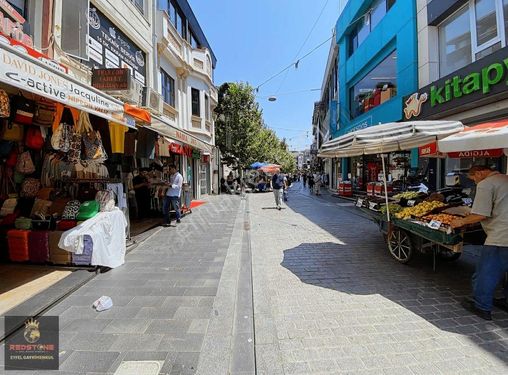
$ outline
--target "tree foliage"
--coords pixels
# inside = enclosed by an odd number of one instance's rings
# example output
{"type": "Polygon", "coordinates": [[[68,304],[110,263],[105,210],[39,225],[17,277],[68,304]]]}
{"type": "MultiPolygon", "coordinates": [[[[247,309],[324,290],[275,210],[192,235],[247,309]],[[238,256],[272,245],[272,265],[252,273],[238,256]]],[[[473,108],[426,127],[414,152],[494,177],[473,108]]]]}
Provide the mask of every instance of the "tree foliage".
{"type": "Polygon", "coordinates": [[[264,124],[261,111],[255,97],[252,87],[244,83],[225,83],[219,89],[219,102],[215,110],[217,117],[215,124],[216,145],[221,151],[223,159],[226,163],[239,169],[243,169],[257,161],[278,164],[287,172],[293,172],[296,167],[295,159],[289,151],[285,140],[280,140],[275,133],[264,124]]]}

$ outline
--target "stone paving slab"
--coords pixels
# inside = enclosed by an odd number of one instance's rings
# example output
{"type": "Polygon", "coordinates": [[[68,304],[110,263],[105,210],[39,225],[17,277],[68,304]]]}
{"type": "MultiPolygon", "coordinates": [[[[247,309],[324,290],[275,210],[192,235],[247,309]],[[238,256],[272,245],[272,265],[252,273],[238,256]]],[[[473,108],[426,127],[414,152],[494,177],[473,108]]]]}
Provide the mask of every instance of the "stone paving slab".
{"type": "Polygon", "coordinates": [[[288,205],[283,211],[267,209],[275,205],[271,194],[251,195],[250,210],[253,262],[257,374],[419,374],[508,373],[508,314],[495,310],[493,322],[485,322],[464,310],[459,301],[470,293],[470,280],[476,256],[474,251],[468,250],[458,261],[451,263],[438,263],[436,272],[432,271],[432,258],[420,255],[410,265],[401,265],[391,258],[377,226],[355,213],[354,207],[329,196],[316,197],[308,194],[298,183],[290,189],[288,205]]]}
{"type": "Polygon", "coordinates": [[[161,374],[192,374],[196,372],[204,338],[209,328],[223,266],[229,250],[235,219],[240,209],[240,197],[221,196],[210,198],[190,215],[182,219],[182,223],[175,228],[165,228],[158,231],[126,256],[126,263],[121,267],[99,275],[51,308],[45,315],[58,315],[60,319],[60,372],[40,372],[46,374],[113,374],[124,361],[155,361],[163,363],[161,374]],[[103,295],[109,295],[113,301],[113,309],[98,313],[91,306],[94,300],[103,295]]]}

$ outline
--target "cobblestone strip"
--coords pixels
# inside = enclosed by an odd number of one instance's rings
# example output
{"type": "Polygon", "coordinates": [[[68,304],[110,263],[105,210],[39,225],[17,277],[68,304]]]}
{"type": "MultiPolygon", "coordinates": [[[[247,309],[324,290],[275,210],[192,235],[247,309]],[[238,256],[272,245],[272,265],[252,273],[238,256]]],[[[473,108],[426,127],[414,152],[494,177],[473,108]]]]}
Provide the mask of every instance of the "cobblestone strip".
{"type": "Polygon", "coordinates": [[[226,374],[230,373],[230,365],[232,356],[236,301],[243,239],[245,202],[242,200],[235,221],[233,232],[227,253],[222,273],[213,307],[212,314],[207,332],[205,336],[196,374],[203,375],[209,375],[226,374]]]}

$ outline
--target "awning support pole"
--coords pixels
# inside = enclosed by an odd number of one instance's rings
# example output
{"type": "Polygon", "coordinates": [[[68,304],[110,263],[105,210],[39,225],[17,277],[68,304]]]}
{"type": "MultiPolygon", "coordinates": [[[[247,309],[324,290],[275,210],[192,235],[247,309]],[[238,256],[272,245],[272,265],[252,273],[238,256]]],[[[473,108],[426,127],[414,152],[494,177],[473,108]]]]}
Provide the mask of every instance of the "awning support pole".
{"type": "Polygon", "coordinates": [[[381,153],[383,172],[383,180],[385,196],[386,210],[387,217],[387,221],[390,222],[390,215],[389,202],[387,184],[386,172],[385,159],[385,155],[381,153]]]}

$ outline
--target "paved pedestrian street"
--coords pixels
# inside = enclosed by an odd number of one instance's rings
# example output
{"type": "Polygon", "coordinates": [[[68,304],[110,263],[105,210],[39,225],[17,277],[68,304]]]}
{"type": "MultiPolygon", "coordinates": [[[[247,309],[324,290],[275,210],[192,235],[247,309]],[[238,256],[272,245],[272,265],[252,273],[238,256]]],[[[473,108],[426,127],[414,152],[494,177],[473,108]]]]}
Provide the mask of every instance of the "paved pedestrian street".
{"type": "MultiPolygon", "coordinates": [[[[356,374],[508,374],[508,314],[495,309],[492,322],[486,322],[465,311],[458,302],[468,293],[476,252],[469,250],[456,262],[438,262],[434,273],[430,256],[419,256],[409,265],[401,265],[391,258],[376,226],[356,212],[352,203],[326,194],[316,198],[296,182],[289,191],[289,201],[281,211],[275,210],[273,193],[249,194],[245,197],[225,195],[209,198],[176,228],[161,228],[127,255],[125,265],[97,276],[47,311],[44,315],[58,315],[60,319],[60,372],[42,371],[29,374],[198,374],[203,375],[356,374]],[[91,308],[92,302],[102,295],[110,296],[114,304],[110,310],[98,313],[91,308]]],[[[8,374],[28,373],[13,371],[8,374]]]]}
{"type": "Polygon", "coordinates": [[[455,263],[438,263],[437,270],[433,273],[431,258],[421,257],[409,265],[402,265],[391,259],[382,238],[375,225],[355,214],[351,203],[328,196],[311,196],[296,183],[289,195],[288,207],[280,212],[273,209],[273,197],[269,194],[251,195],[250,208],[255,306],[256,357],[258,374],[333,374],[340,373],[363,374],[508,374],[508,314],[497,311],[493,314],[493,322],[486,322],[470,314],[460,306],[459,301],[468,294],[474,256],[468,254],[455,263]]]}

